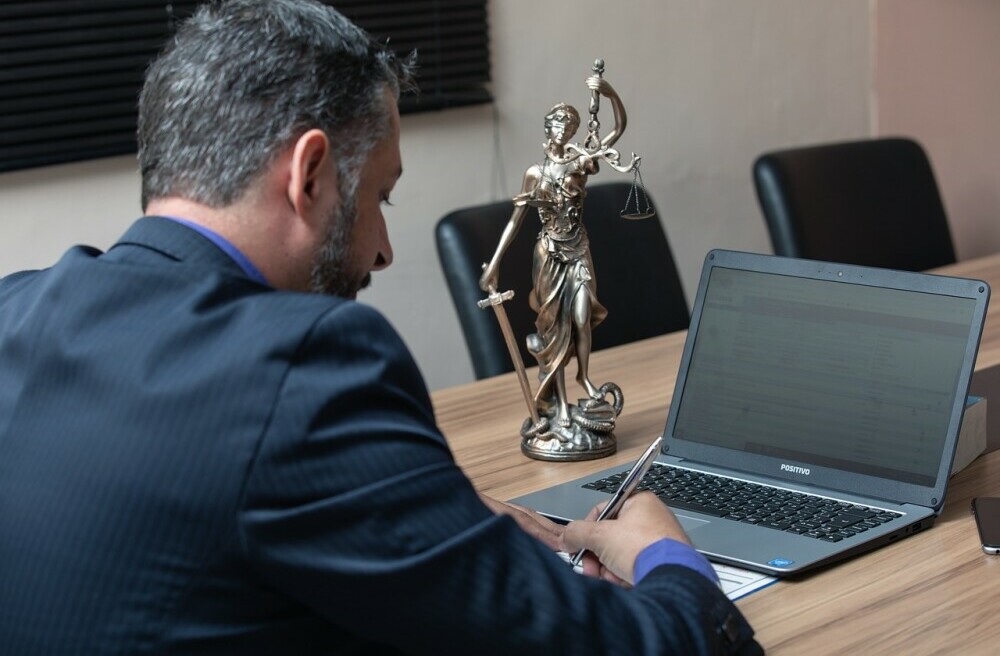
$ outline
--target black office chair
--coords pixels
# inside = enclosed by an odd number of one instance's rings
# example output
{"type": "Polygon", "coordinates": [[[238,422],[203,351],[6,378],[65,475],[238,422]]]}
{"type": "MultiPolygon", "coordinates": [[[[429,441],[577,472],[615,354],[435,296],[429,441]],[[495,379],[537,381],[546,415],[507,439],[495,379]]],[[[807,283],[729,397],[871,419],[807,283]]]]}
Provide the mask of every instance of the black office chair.
{"type": "Polygon", "coordinates": [[[803,147],[767,153],[759,157],[753,165],[754,180],[759,202],[766,220],[775,253],[779,255],[914,271],[920,271],[956,262],[947,218],[929,161],[920,145],[906,138],[883,138],[803,147]]]}
{"type": "MultiPolygon", "coordinates": [[[[584,222],[589,234],[599,300],[608,310],[608,318],[593,330],[593,351],[689,327],[690,316],[679,276],[659,217],[636,221],[622,219],[619,213],[625,205],[631,185],[624,183],[589,185],[584,206],[584,222]]],[[[514,370],[513,365],[492,309],[480,309],[476,302],[487,295],[477,287],[483,264],[490,260],[513,209],[511,200],[452,211],[438,222],[435,233],[438,253],[478,380],[514,370]]],[[[500,291],[515,290],[515,298],[504,304],[526,366],[536,365],[525,344],[526,335],[535,332],[535,314],[528,305],[528,295],[532,285],[531,270],[532,253],[540,225],[536,210],[530,207],[516,238],[507,251],[500,267],[500,291]]]]}

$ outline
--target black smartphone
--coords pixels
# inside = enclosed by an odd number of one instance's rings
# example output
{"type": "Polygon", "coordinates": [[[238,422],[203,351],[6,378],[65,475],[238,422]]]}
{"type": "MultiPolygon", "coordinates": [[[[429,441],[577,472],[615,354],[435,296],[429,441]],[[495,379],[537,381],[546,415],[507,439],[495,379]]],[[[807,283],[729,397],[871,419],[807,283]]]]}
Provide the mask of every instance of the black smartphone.
{"type": "Polygon", "coordinates": [[[972,511],[975,516],[983,551],[993,555],[1000,554],[1000,497],[977,497],[972,500],[972,511]]]}

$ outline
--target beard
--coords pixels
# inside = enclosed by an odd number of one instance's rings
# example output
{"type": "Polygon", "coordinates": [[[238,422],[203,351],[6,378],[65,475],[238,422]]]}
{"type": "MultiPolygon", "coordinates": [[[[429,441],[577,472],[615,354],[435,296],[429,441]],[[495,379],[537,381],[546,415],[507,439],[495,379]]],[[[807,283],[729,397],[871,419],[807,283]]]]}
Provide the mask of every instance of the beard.
{"type": "Polygon", "coordinates": [[[359,291],[371,284],[371,274],[367,271],[353,271],[350,267],[353,260],[351,250],[351,239],[357,215],[356,197],[351,195],[332,211],[328,221],[329,230],[313,261],[311,277],[311,290],[316,293],[339,296],[354,299],[359,291]]]}

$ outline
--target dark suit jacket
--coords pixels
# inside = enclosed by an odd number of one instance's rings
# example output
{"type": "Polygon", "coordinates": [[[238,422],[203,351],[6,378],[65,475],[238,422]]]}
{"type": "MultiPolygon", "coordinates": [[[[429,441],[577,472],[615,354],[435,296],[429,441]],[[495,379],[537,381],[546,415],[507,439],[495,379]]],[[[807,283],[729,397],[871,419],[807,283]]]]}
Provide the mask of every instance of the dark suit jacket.
{"type": "Polygon", "coordinates": [[[77,246],[48,270],[15,274],[0,281],[0,649],[4,654],[265,653],[383,653],[396,649],[415,653],[510,654],[714,653],[757,648],[742,617],[713,584],[682,566],[660,566],[632,591],[576,575],[554,554],[481,504],[437,429],[423,379],[399,337],[377,311],[344,299],[276,291],[249,280],[228,256],[196,232],[165,219],[146,217],[137,222],[108,253],[77,246]]]}

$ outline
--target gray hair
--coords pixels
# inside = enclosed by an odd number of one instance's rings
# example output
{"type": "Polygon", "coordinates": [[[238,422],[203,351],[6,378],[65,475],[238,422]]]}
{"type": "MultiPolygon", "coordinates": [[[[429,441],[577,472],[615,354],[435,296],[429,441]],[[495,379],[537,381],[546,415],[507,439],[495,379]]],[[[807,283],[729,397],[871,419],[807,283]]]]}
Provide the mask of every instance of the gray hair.
{"type": "Polygon", "coordinates": [[[319,128],[328,135],[337,161],[341,198],[354,197],[361,168],[374,145],[387,135],[391,122],[382,96],[386,88],[398,97],[401,85],[410,86],[414,55],[402,61],[335,10],[312,0],[234,0],[203,4],[181,28],[147,72],[139,100],[138,155],[142,179],[142,206],[157,198],[176,196],[222,208],[238,200],[281,151],[309,129],[319,128]]]}

